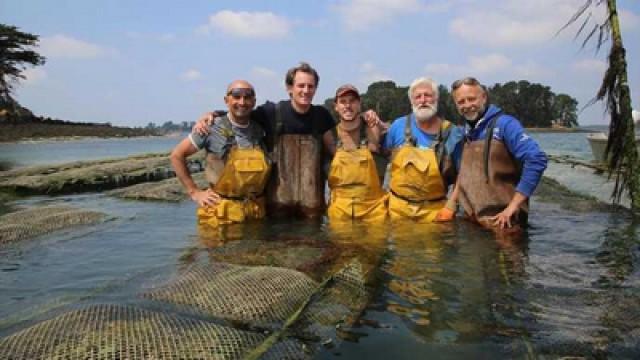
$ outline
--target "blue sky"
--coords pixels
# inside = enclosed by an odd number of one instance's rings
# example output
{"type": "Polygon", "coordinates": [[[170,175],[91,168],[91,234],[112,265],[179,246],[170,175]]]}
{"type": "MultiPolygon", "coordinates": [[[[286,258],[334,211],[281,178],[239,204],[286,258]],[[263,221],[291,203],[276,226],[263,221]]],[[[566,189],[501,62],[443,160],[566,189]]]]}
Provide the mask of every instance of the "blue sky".
{"type": "MultiPolygon", "coordinates": [[[[16,96],[19,102],[39,115],[76,121],[109,122],[115,125],[143,126],[149,123],[194,121],[206,110],[223,108],[222,98],[227,84],[234,79],[245,78],[255,85],[260,101],[286,99],[283,81],[286,70],[300,61],[308,61],[319,71],[321,79],[315,102],[322,103],[343,83],[353,83],[363,91],[373,81],[388,79],[405,86],[418,76],[428,76],[445,85],[470,74],[486,84],[523,79],[548,85],[557,93],[566,93],[577,98],[581,106],[590,100],[597,90],[604,71],[608,44],[596,55],[593,42],[581,51],[579,40],[572,40],[579,24],[553,36],[585,0],[430,0],[231,1],[190,1],[181,3],[165,1],[0,0],[0,21],[41,36],[40,52],[47,57],[46,65],[26,70],[27,80],[16,86],[16,96]]],[[[640,109],[640,2],[636,0],[618,0],[634,107],[640,109]]],[[[606,123],[601,103],[582,112],[579,120],[582,125],[606,123]]],[[[601,11],[595,10],[594,19],[602,16],[601,11]]]]}

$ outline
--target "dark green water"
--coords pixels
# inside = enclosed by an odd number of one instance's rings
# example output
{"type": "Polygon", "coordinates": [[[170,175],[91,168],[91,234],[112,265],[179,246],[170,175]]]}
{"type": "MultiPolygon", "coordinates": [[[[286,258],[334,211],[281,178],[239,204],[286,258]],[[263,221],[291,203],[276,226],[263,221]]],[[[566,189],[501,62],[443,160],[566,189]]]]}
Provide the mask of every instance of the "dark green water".
{"type": "MultiPolygon", "coordinates": [[[[640,241],[638,225],[625,213],[552,191],[543,191],[532,200],[531,228],[519,242],[505,241],[462,220],[446,225],[399,225],[335,230],[323,224],[281,220],[230,228],[221,235],[227,245],[234,241],[266,240],[276,242],[286,239],[288,245],[308,241],[332,243],[353,250],[345,253],[350,257],[357,257],[372,274],[370,284],[372,298],[355,327],[346,331],[344,341],[317,354],[320,359],[487,359],[583,357],[589,358],[640,359],[640,241]]],[[[59,203],[107,212],[113,219],[97,226],[54,233],[0,249],[0,338],[76,305],[89,302],[128,303],[135,301],[142,287],[163,282],[186,265],[199,260],[211,261],[208,252],[220,245],[220,235],[198,233],[195,223],[194,205],[189,202],[177,204],[122,201],[99,194],[55,197],[38,197],[9,202],[12,208],[47,203],[59,203]]],[[[289,255],[284,251],[279,256],[285,258],[289,255]]]]}
{"type": "MultiPolygon", "coordinates": [[[[534,201],[531,228],[522,243],[501,242],[491,234],[463,221],[448,225],[396,226],[384,228],[358,228],[337,233],[322,225],[287,221],[233,228],[244,241],[255,239],[318,239],[343,245],[358,245],[360,250],[352,255],[375,269],[371,287],[373,298],[362,316],[363,321],[351,330],[350,340],[319,354],[318,358],[369,359],[407,358],[505,358],[535,356],[607,356],[613,358],[636,358],[640,353],[640,294],[638,227],[624,215],[598,211],[573,213],[554,203],[534,201]]],[[[95,227],[49,235],[0,250],[0,335],[6,335],[68,306],[88,301],[126,303],[136,298],[140,284],[159,283],[198,256],[205,256],[211,246],[210,237],[200,237],[194,223],[193,205],[187,202],[180,204],[146,203],[115,200],[98,194],[51,199],[31,199],[26,202],[64,202],[70,205],[106,211],[116,219],[95,227]]]]}

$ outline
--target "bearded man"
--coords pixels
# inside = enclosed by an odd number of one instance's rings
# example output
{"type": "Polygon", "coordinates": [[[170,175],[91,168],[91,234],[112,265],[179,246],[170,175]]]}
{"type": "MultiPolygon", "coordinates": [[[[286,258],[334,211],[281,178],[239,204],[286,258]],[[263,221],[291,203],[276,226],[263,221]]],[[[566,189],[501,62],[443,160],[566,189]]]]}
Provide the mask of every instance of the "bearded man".
{"type": "Polygon", "coordinates": [[[391,172],[389,184],[389,213],[392,220],[407,219],[420,223],[451,220],[454,213],[450,208],[455,209],[455,202],[447,203],[448,188],[454,183],[461,158],[463,130],[437,115],[437,107],[439,94],[437,84],[431,79],[422,77],[413,81],[409,88],[408,93],[413,112],[407,115],[394,120],[383,143],[383,150],[391,153],[391,172]]]}

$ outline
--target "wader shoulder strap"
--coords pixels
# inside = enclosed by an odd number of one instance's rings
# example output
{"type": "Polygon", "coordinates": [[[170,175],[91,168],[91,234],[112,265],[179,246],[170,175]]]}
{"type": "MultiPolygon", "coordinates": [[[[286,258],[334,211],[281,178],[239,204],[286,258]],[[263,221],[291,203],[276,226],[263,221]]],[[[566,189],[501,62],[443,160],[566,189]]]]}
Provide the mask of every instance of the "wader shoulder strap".
{"type": "Polygon", "coordinates": [[[277,102],[275,105],[275,109],[274,120],[272,124],[271,135],[269,140],[271,144],[268,144],[268,151],[274,151],[279,135],[282,133],[283,129],[282,111],[281,106],[281,102],[277,102]]]}
{"type": "Polygon", "coordinates": [[[411,129],[411,114],[408,114],[405,119],[405,126],[404,131],[405,143],[411,144],[411,145],[415,147],[417,143],[417,139],[413,136],[411,129]]]}
{"type": "MultiPolygon", "coordinates": [[[[359,136],[358,145],[361,147],[366,147],[368,144],[368,140],[367,136],[366,131],[367,126],[362,117],[362,115],[359,115],[360,121],[361,121],[359,129],[359,136]]],[[[337,125],[336,128],[336,136],[337,134],[336,147],[340,149],[343,145],[343,141],[341,139],[341,132],[345,131],[341,130],[339,125],[337,125]]]]}
{"type": "Polygon", "coordinates": [[[486,133],[483,155],[483,167],[485,178],[486,183],[490,182],[489,181],[489,164],[491,144],[493,137],[494,129],[496,125],[498,120],[502,114],[502,112],[499,112],[493,116],[487,126],[486,133]]]}
{"type": "Polygon", "coordinates": [[[446,147],[446,143],[451,132],[452,127],[450,122],[446,120],[443,120],[437,136],[436,141],[432,144],[434,150],[440,171],[442,172],[444,167],[444,162],[447,155],[446,147]]]}
{"type": "Polygon", "coordinates": [[[223,135],[227,140],[227,141],[231,140],[231,144],[234,145],[236,144],[235,134],[233,130],[232,125],[228,117],[228,115],[224,115],[217,120],[217,123],[221,126],[223,135]]]}
{"type": "Polygon", "coordinates": [[[361,147],[365,147],[368,145],[367,130],[367,126],[369,126],[365,123],[364,118],[362,114],[359,115],[360,121],[360,133],[359,135],[360,139],[359,143],[361,147]]]}

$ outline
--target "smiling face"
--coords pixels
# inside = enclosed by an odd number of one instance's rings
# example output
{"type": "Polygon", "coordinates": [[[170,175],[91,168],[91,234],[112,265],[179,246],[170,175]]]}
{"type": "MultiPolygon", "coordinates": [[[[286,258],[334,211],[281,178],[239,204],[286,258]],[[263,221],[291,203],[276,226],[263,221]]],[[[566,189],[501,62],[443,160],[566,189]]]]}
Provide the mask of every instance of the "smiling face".
{"type": "Polygon", "coordinates": [[[297,109],[307,110],[311,105],[316,91],[316,81],[313,74],[301,71],[297,71],[294,76],[292,85],[288,85],[287,88],[294,106],[297,109]]]}
{"type": "Polygon", "coordinates": [[[341,121],[349,122],[355,120],[360,113],[361,108],[361,104],[360,99],[357,95],[352,92],[349,92],[343,95],[342,95],[335,100],[334,108],[336,112],[339,116],[341,121]]]}
{"type": "Polygon", "coordinates": [[[232,82],[227,89],[227,93],[224,99],[229,111],[234,119],[239,120],[248,120],[250,113],[256,104],[255,92],[252,86],[248,82],[241,80],[232,82]]]}
{"type": "Polygon", "coordinates": [[[486,107],[487,97],[485,91],[478,85],[471,85],[463,84],[453,91],[452,95],[458,112],[468,121],[477,121],[484,112],[486,107]]]}
{"type": "Polygon", "coordinates": [[[437,97],[432,87],[426,84],[421,84],[414,88],[411,95],[411,101],[412,109],[418,121],[425,121],[432,118],[437,113],[437,97]]]}

